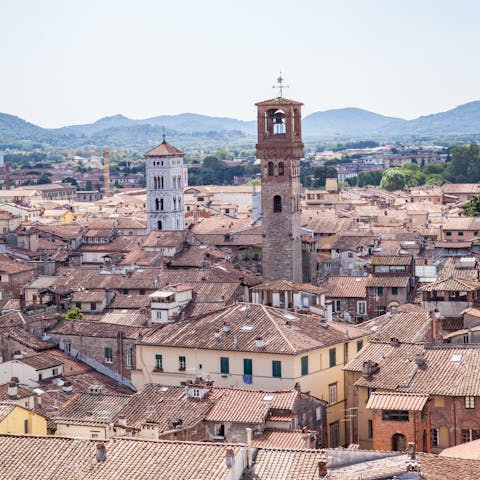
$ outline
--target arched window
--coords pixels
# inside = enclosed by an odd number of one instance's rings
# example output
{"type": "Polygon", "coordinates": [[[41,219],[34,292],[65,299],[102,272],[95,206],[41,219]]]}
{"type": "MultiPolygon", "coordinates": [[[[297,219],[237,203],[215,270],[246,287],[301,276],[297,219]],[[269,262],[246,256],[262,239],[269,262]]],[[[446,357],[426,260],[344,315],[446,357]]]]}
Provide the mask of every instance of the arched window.
{"type": "Polygon", "coordinates": [[[281,162],[279,164],[279,176],[284,176],[285,166],[284,168],[284,164],[285,163],[281,162]]]}
{"type": "Polygon", "coordinates": [[[164,177],[162,177],[164,176],[160,177],[160,188],[162,188],[163,190],[164,186],[164,177]]]}
{"type": "Polygon", "coordinates": [[[286,132],[285,113],[281,110],[277,110],[274,114],[274,133],[275,135],[280,134],[285,134],[286,132]]]}
{"type": "Polygon", "coordinates": [[[164,202],[163,198],[161,199],[160,200],[160,210],[162,210],[163,212],[164,208],[164,202]]]}
{"type": "Polygon", "coordinates": [[[157,189],[157,177],[154,177],[154,189],[157,189]]]}
{"type": "Polygon", "coordinates": [[[173,209],[176,210],[176,204],[177,202],[176,197],[173,197],[173,209]]]}
{"type": "Polygon", "coordinates": [[[269,162],[268,165],[268,176],[274,176],[274,166],[273,162],[269,162]]]}
{"type": "Polygon", "coordinates": [[[162,230],[162,221],[158,220],[160,221],[157,222],[158,230],[162,230]]]}
{"type": "Polygon", "coordinates": [[[160,208],[159,206],[160,204],[159,199],[155,199],[155,204],[157,212],[160,208]]]}
{"type": "Polygon", "coordinates": [[[276,194],[273,198],[273,211],[276,212],[282,212],[282,201],[281,196],[277,195],[276,194]]]}

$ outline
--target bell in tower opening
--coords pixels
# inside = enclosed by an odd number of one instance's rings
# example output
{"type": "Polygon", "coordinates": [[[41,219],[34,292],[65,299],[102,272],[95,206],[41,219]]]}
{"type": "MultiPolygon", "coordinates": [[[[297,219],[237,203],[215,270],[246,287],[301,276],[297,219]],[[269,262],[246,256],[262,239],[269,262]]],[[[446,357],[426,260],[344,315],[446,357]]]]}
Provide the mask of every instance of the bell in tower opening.
{"type": "Polygon", "coordinates": [[[256,147],[257,157],[261,161],[262,201],[262,224],[263,228],[262,249],[262,264],[264,281],[286,280],[298,282],[302,282],[302,252],[300,206],[300,162],[303,157],[303,145],[301,135],[301,109],[302,103],[284,98],[281,96],[274,99],[263,101],[256,104],[258,111],[258,142],[256,147]]]}

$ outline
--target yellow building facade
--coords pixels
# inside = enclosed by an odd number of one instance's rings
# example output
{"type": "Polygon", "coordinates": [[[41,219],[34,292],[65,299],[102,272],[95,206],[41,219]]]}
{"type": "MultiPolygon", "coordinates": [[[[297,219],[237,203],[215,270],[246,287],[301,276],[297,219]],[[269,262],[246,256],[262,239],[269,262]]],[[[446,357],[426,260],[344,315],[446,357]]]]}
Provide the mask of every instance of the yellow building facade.
{"type": "Polygon", "coordinates": [[[25,408],[13,403],[0,403],[0,435],[22,435],[27,434],[39,436],[47,436],[47,421],[45,417],[25,408]]]}

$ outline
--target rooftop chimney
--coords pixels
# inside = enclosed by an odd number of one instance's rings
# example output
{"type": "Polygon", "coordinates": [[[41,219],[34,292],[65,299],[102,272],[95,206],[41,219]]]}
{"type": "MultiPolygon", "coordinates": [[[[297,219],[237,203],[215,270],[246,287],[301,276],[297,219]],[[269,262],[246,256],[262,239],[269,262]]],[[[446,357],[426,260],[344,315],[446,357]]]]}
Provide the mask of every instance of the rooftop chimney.
{"type": "Polygon", "coordinates": [[[328,464],[324,449],[322,450],[320,454],[320,459],[318,462],[318,474],[319,478],[324,478],[328,473],[328,467],[327,469],[328,464]]]}
{"type": "Polygon", "coordinates": [[[127,427],[127,418],[125,417],[119,417],[118,420],[118,425],[122,427],[127,427]]]}
{"type": "Polygon", "coordinates": [[[228,469],[230,469],[234,466],[235,462],[234,451],[232,448],[227,448],[226,452],[226,456],[225,461],[226,459],[226,465],[228,469]]]}
{"type": "Polygon", "coordinates": [[[250,428],[246,428],[246,437],[247,443],[246,441],[247,447],[247,465],[249,469],[252,465],[252,429],[250,428]]]}
{"type": "Polygon", "coordinates": [[[265,345],[262,337],[257,337],[256,340],[256,347],[260,349],[264,348],[265,345]]]}
{"type": "Polygon", "coordinates": [[[97,462],[105,462],[107,458],[106,448],[104,443],[102,442],[100,442],[96,444],[96,458],[97,462]]]}
{"type": "MultiPolygon", "coordinates": [[[[16,398],[18,395],[18,389],[17,382],[13,381],[10,381],[8,384],[8,388],[7,392],[9,397],[14,398],[16,398]]],[[[13,377],[12,380],[14,380],[13,377]]]]}
{"type": "Polygon", "coordinates": [[[73,389],[72,384],[70,381],[65,381],[62,388],[63,392],[68,393],[72,393],[73,389]]]}
{"type": "Polygon", "coordinates": [[[415,356],[415,362],[418,367],[422,367],[421,368],[426,366],[426,362],[423,353],[416,353],[415,356]]]}
{"type": "Polygon", "coordinates": [[[436,344],[437,343],[442,343],[442,324],[441,317],[440,313],[438,309],[430,310],[431,325],[432,337],[432,343],[436,344]]]}

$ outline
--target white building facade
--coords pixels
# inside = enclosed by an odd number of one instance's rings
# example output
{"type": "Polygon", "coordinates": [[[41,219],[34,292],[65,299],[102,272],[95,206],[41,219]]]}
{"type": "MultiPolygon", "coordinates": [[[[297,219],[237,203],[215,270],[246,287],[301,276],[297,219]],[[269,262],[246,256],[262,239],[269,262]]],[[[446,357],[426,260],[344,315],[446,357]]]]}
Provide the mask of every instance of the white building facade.
{"type": "Polygon", "coordinates": [[[155,230],[184,230],[184,197],[183,190],[185,185],[183,159],[184,155],[180,150],[164,142],[145,154],[146,168],[147,212],[147,224],[148,232],[155,230]]]}

